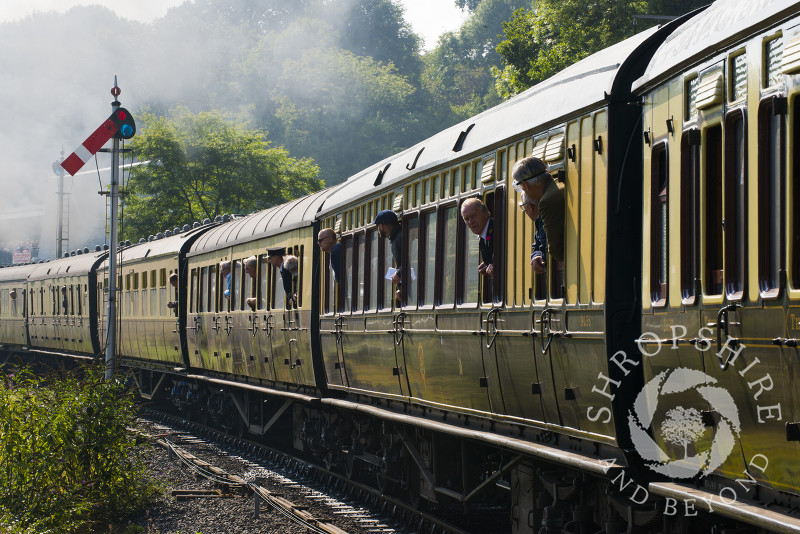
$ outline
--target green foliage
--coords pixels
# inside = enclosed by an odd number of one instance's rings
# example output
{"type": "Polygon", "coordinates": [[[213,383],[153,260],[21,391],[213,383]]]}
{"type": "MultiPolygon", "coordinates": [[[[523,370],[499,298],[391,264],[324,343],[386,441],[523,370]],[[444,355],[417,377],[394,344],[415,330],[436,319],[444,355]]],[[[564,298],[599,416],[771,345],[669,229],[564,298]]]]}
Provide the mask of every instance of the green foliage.
{"type": "Polygon", "coordinates": [[[573,63],[633,35],[638,32],[656,23],[651,20],[636,20],[636,15],[679,15],[703,5],[705,0],[681,0],[677,2],[661,0],[536,0],[532,9],[518,9],[509,21],[503,24],[505,38],[496,48],[502,59],[502,68],[493,65],[491,69],[498,94],[506,99],[552,76],[573,63]]]}
{"type": "Polygon", "coordinates": [[[472,5],[459,5],[473,11],[470,17],[457,32],[448,33],[440,37],[438,46],[424,57],[425,66],[421,80],[421,88],[433,95],[436,106],[432,108],[447,124],[463,120],[500,102],[494,87],[494,80],[491,74],[491,67],[500,63],[501,58],[495,50],[500,40],[503,29],[502,23],[510,18],[516,9],[530,5],[530,0],[483,0],[472,5]],[[447,114],[442,113],[441,108],[447,108],[447,114]]]}
{"type": "Polygon", "coordinates": [[[43,379],[37,378],[25,371],[12,378],[5,377],[0,384],[0,530],[9,529],[13,532],[85,532],[101,524],[108,524],[145,506],[155,496],[155,489],[137,455],[127,430],[135,421],[136,413],[132,395],[120,381],[103,381],[102,368],[92,369],[82,378],[71,374],[43,379]]]}
{"type": "Polygon", "coordinates": [[[145,112],[139,115],[139,130],[130,145],[139,160],[150,162],[133,168],[128,186],[129,195],[126,199],[124,237],[133,240],[151,233],[156,229],[169,229],[226,213],[247,213],[279,204],[319,189],[318,168],[310,159],[292,159],[284,148],[271,148],[265,132],[236,123],[223,113],[218,111],[194,114],[184,107],[177,107],[168,118],[145,112]]]}
{"type": "Polygon", "coordinates": [[[322,48],[303,51],[299,58],[285,61],[274,94],[276,130],[291,152],[308,154],[325,165],[326,171],[323,178],[328,185],[339,183],[355,172],[374,163],[378,158],[395,152],[411,144],[409,136],[416,132],[416,118],[412,112],[412,99],[416,89],[404,77],[399,75],[392,64],[383,64],[367,57],[360,57],[336,48],[322,48]]]}

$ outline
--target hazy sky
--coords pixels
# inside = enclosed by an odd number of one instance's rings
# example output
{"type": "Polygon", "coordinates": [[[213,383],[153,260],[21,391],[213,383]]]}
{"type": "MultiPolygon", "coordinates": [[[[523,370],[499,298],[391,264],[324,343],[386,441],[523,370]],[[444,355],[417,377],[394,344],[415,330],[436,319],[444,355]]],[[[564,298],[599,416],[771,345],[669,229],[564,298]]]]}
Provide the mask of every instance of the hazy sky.
{"type": "MultiPolygon", "coordinates": [[[[101,5],[114,11],[118,16],[142,22],[147,22],[164,15],[168,9],[190,0],[1,0],[0,5],[0,23],[23,18],[35,12],[57,11],[63,12],[76,5],[101,5]]],[[[455,5],[454,0],[400,0],[406,10],[406,18],[411,24],[415,32],[423,37],[426,49],[432,49],[436,44],[439,34],[457,29],[466,18],[466,13],[462,13],[455,5]]]]}
{"type": "MultiPolygon", "coordinates": [[[[145,23],[164,16],[169,10],[188,0],[0,0],[0,23],[7,23],[0,37],[6,50],[24,47],[24,53],[6,53],[1,58],[0,109],[4,109],[0,132],[0,158],[5,164],[0,170],[0,246],[9,246],[37,235],[41,237],[40,258],[52,258],[55,253],[57,198],[57,181],[51,165],[63,154],[67,156],[96,128],[109,109],[109,92],[115,75],[120,74],[121,102],[131,110],[148,101],[176,102],[196,95],[191,89],[204,74],[199,66],[218,43],[211,41],[181,52],[182,64],[176,65],[172,55],[150,57],[153,52],[144,45],[140,51],[146,62],[138,64],[120,64],[115,46],[97,47],[104,34],[71,33],[70,29],[57,27],[58,17],[43,17],[36,37],[23,33],[32,31],[32,26],[12,24],[36,13],[63,13],[77,6],[99,5],[110,10],[119,17],[145,23]],[[19,225],[14,221],[33,214],[39,217],[19,225]],[[73,61],[82,56],[90,57],[89,61],[73,61]],[[145,64],[152,70],[146,73],[141,70],[145,64]]],[[[85,166],[79,176],[64,179],[68,218],[65,223],[69,249],[103,243],[106,217],[106,198],[97,194],[110,180],[108,154],[102,154],[85,166]]],[[[454,0],[401,0],[406,8],[406,18],[431,50],[442,32],[458,29],[466,17],[454,6],[454,0]]],[[[177,50],[187,43],[198,44],[196,40],[183,38],[178,26],[165,45],[177,50]]],[[[97,11],[85,10],[75,16],[79,24],[90,24],[97,11]]]]}

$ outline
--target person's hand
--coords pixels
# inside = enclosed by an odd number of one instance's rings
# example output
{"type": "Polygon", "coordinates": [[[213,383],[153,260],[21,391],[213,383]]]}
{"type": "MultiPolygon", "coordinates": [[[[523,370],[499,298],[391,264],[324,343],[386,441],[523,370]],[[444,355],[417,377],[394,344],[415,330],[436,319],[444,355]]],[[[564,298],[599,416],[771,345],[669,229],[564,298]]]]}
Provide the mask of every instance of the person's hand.
{"type": "Polygon", "coordinates": [[[488,265],[482,262],[478,267],[478,272],[483,275],[489,277],[493,277],[493,264],[488,264],[488,265]]]}
{"type": "Polygon", "coordinates": [[[544,272],[546,268],[546,263],[543,256],[539,255],[534,257],[531,261],[531,265],[532,265],[535,273],[540,274],[544,272]]]}
{"type": "Polygon", "coordinates": [[[170,301],[167,303],[167,307],[170,309],[176,308],[177,307],[177,303],[173,302],[174,301],[170,301]]]}
{"type": "Polygon", "coordinates": [[[480,274],[485,275],[486,273],[487,265],[482,262],[481,262],[478,267],[478,271],[480,274]]]}
{"type": "Polygon", "coordinates": [[[398,273],[396,271],[392,276],[391,281],[396,284],[400,283],[401,281],[401,279],[398,273]]]}

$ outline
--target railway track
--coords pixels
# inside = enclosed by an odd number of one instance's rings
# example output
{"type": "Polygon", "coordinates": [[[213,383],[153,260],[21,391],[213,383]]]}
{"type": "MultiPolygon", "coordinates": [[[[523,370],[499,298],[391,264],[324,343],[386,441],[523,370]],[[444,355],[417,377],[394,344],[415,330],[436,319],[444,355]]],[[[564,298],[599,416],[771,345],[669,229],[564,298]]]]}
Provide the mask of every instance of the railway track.
{"type": "Polygon", "coordinates": [[[197,476],[211,482],[217,490],[174,490],[171,495],[176,499],[207,498],[222,498],[236,494],[252,498],[251,514],[254,519],[268,513],[280,516],[308,532],[323,534],[361,534],[374,533],[397,534],[468,534],[464,530],[430,514],[419,511],[407,504],[385,496],[375,489],[345,478],[324,468],[254,441],[233,437],[214,429],[145,407],[141,412],[141,428],[134,430],[170,452],[170,457],[197,476]]]}

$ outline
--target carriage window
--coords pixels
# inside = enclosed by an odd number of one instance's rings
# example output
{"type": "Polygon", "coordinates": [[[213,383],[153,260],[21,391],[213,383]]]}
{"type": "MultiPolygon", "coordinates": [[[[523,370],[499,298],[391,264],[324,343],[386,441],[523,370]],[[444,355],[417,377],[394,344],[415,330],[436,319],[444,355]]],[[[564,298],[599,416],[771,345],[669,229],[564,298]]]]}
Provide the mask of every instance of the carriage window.
{"type": "Polygon", "coordinates": [[[273,304],[271,308],[273,310],[284,310],[286,306],[285,299],[285,292],[279,269],[270,266],[270,273],[272,285],[273,297],[273,304]]]}
{"type": "Polygon", "coordinates": [[[363,233],[357,237],[357,244],[356,271],[357,269],[356,297],[354,303],[354,309],[357,310],[366,308],[367,304],[365,299],[366,295],[365,280],[365,272],[367,261],[365,254],[366,245],[363,233]]]}
{"type": "Polygon", "coordinates": [[[792,167],[792,173],[791,182],[793,185],[792,192],[792,218],[791,222],[792,260],[792,264],[790,268],[792,287],[796,289],[800,287],[800,187],[794,184],[800,184],[800,149],[800,109],[797,104],[799,97],[795,97],[792,102],[793,113],[792,114],[792,150],[789,152],[794,160],[792,167]]]}
{"type": "MultiPolygon", "coordinates": [[[[196,308],[190,306],[190,311],[201,312],[205,312],[207,307],[207,301],[203,297],[208,285],[208,267],[202,267],[200,270],[199,287],[197,297],[197,304],[196,308]]],[[[194,280],[192,286],[194,293],[194,280]]],[[[192,271],[194,276],[195,270],[192,271]]]]}
{"type": "Polygon", "coordinates": [[[759,278],[760,290],[766,297],[777,297],[780,283],[779,275],[782,263],[782,223],[784,214],[783,189],[783,177],[785,172],[784,153],[785,135],[784,118],[780,109],[774,106],[774,99],[762,104],[759,117],[759,141],[758,208],[759,278]]]}
{"type": "Polygon", "coordinates": [[[341,300],[339,308],[340,312],[352,310],[353,257],[353,238],[350,236],[343,240],[342,248],[344,255],[344,269],[340,281],[340,296],[341,300]]]}
{"type": "Polygon", "coordinates": [[[425,237],[424,242],[424,271],[422,274],[424,286],[421,304],[426,305],[435,304],[436,260],[437,247],[436,234],[436,228],[437,212],[429,212],[424,215],[424,233],[425,237]]]}
{"type": "Polygon", "coordinates": [[[217,305],[218,301],[217,297],[218,277],[217,275],[218,271],[218,265],[209,265],[209,278],[208,301],[207,311],[214,313],[218,311],[217,305]]]}
{"type": "Polygon", "coordinates": [[[77,315],[81,316],[83,315],[82,302],[82,298],[81,285],[77,284],[76,288],[77,304],[77,315]]]}
{"type": "Polygon", "coordinates": [[[729,297],[741,298],[744,285],[745,239],[745,192],[746,170],[746,146],[745,123],[743,115],[739,111],[726,120],[725,153],[725,173],[724,196],[725,200],[723,225],[725,257],[724,261],[726,290],[729,297]]]}
{"type": "Polygon", "coordinates": [[[297,296],[297,302],[296,304],[298,308],[302,308],[303,304],[303,289],[304,267],[304,245],[300,245],[299,248],[295,245],[295,254],[298,259],[298,267],[294,289],[297,296]]]}
{"type": "Polygon", "coordinates": [[[369,263],[370,267],[368,271],[368,285],[369,289],[368,294],[368,309],[375,310],[378,308],[378,285],[381,278],[378,264],[379,244],[377,231],[373,229],[367,232],[368,253],[369,263]]]}
{"type": "Polygon", "coordinates": [[[333,270],[330,266],[331,259],[330,254],[326,252],[321,253],[323,263],[322,272],[324,273],[325,281],[325,288],[323,294],[323,307],[324,313],[328,314],[333,312],[334,308],[333,304],[335,300],[336,291],[333,270]]]}
{"type": "Polygon", "coordinates": [[[241,292],[242,282],[242,275],[243,273],[241,260],[232,261],[232,270],[230,288],[230,293],[231,310],[237,310],[242,309],[241,304],[242,290],[241,292]]]}
{"type": "Polygon", "coordinates": [[[458,230],[462,237],[462,249],[461,272],[463,283],[461,294],[460,303],[476,303],[478,300],[479,287],[480,283],[478,270],[478,266],[480,262],[479,253],[479,241],[466,226],[459,214],[457,221],[458,230]]]}
{"type": "Polygon", "coordinates": [[[451,305],[455,303],[456,283],[457,221],[457,208],[454,206],[443,209],[441,213],[442,228],[440,253],[441,257],[440,266],[441,264],[441,288],[440,303],[443,305],[451,305]]]}
{"type": "MultiPolygon", "coordinates": [[[[254,284],[254,280],[252,276],[251,277],[245,268],[243,275],[243,285],[242,283],[243,291],[243,302],[242,309],[245,310],[250,311],[250,309],[247,305],[247,299],[251,298],[256,296],[254,292],[257,284],[254,284]]],[[[253,273],[256,275],[258,273],[253,273]]]]}
{"type": "Polygon", "coordinates": [[[380,239],[380,247],[382,247],[383,253],[383,264],[380,271],[380,279],[382,279],[383,287],[382,297],[380,301],[380,308],[393,308],[394,296],[393,284],[391,280],[386,279],[385,275],[389,267],[393,265],[393,257],[391,251],[391,247],[387,239],[380,239]]]}
{"type": "Polygon", "coordinates": [[[698,197],[698,191],[700,172],[700,134],[698,130],[691,130],[684,133],[681,143],[681,226],[681,291],[683,303],[689,305],[693,305],[696,291],[698,249],[697,220],[699,212],[698,197]]]}
{"type": "Polygon", "coordinates": [[[190,285],[190,291],[189,312],[193,312],[202,311],[202,305],[198,305],[199,299],[198,282],[198,278],[197,269],[192,269],[190,277],[191,280],[190,285]]]}
{"type": "Polygon", "coordinates": [[[407,271],[403,268],[402,277],[402,284],[405,288],[406,298],[404,305],[409,306],[416,306],[418,299],[418,292],[419,254],[419,219],[415,216],[408,218],[404,225],[404,232],[407,232],[407,247],[405,251],[407,258],[407,271]]]}
{"type": "Polygon", "coordinates": [[[665,305],[667,296],[668,246],[668,177],[667,146],[665,142],[653,148],[651,159],[651,249],[650,253],[651,265],[650,269],[651,291],[651,299],[655,305],[665,305]]]}
{"type": "Polygon", "coordinates": [[[257,294],[258,302],[257,309],[262,310],[267,309],[268,283],[269,263],[266,255],[259,256],[258,281],[258,296],[257,294]]]}
{"type": "Polygon", "coordinates": [[[703,165],[704,195],[704,211],[703,216],[705,259],[703,279],[705,294],[716,295],[722,294],[723,285],[722,266],[722,132],[722,127],[718,125],[705,130],[705,160],[703,165]]]}

